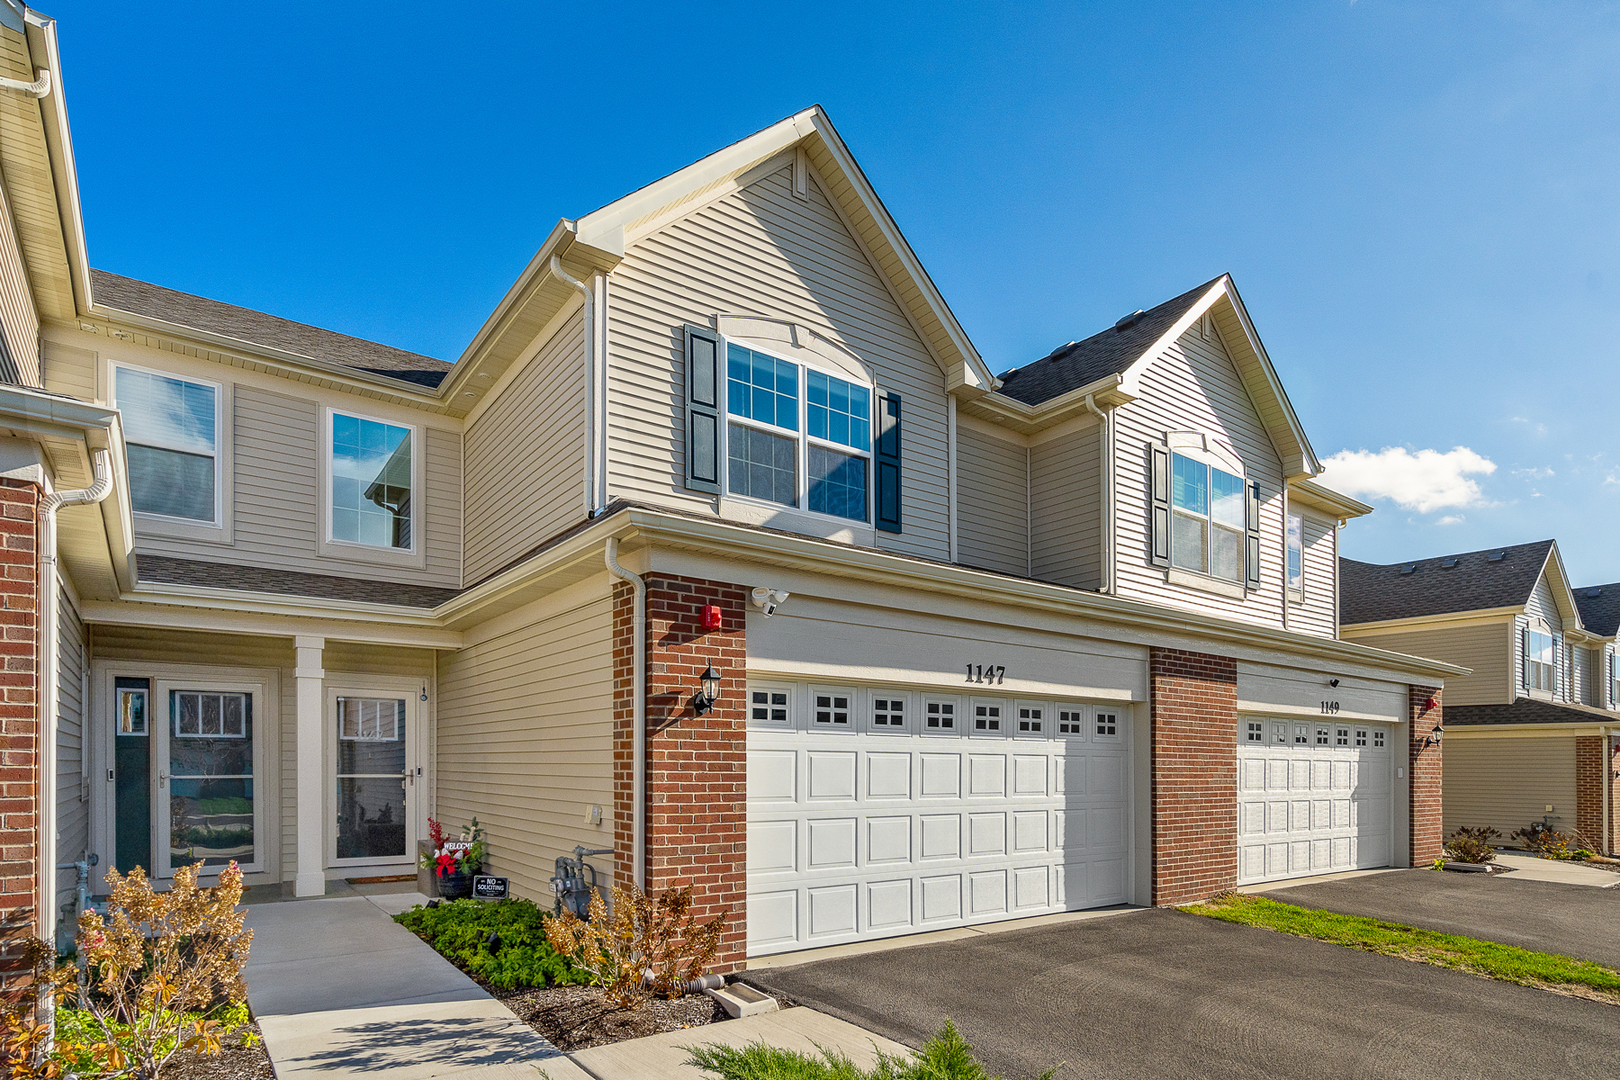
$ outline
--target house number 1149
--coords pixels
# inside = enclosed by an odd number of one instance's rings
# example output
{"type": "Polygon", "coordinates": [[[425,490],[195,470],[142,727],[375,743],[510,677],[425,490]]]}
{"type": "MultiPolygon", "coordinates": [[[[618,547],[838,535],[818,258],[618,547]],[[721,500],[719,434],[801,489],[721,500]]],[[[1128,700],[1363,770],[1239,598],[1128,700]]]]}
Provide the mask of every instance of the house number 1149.
{"type": "Polygon", "coordinates": [[[1000,685],[1004,680],[1005,666],[999,665],[982,665],[966,664],[966,682],[970,683],[1000,685]]]}

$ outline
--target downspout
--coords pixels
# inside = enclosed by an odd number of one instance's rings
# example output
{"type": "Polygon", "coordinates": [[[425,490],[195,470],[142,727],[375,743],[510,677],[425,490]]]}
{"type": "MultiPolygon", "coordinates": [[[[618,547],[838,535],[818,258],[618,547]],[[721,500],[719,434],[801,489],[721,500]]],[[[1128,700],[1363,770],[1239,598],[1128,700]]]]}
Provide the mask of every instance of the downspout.
{"type": "Polygon", "coordinates": [[[614,576],[631,584],[634,590],[633,636],[632,806],[631,813],[632,851],[632,876],[637,887],[645,890],[645,839],[644,816],[646,781],[645,743],[646,721],[646,584],[642,577],[624,568],[618,561],[618,537],[608,537],[604,554],[606,568],[614,576]]]}
{"type": "Polygon", "coordinates": [[[56,754],[57,714],[60,690],[56,671],[58,609],[56,512],[61,506],[99,503],[111,493],[113,484],[110,451],[102,448],[93,452],[94,482],[86,489],[53,492],[42,497],[39,510],[38,625],[39,629],[37,682],[39,804],[36,815],[37,855],[40,879],[38,889],[40,938],[54,942],[56,915],[56,754]]]}
{"type": "Polygon", "coordinates": [[[30,95],[41,100],[50,93],[52,83],[51,72],[47,69],[39,69],[37,73],[38,79],[31,83],[9,78],[0,77],[0,88],[19,91],[30,95]]]}
{"type": "Polygon", "coordinates": [[[1104,524],[1101,557],[1101,583],[1099,592],[1106,594],[1113,592],[1114,551],[1115,547],[1113,497],[1113,472],[1114,466],[1112,413],[1101,410],[1095,403],[1093,394],[1087,394],[1084,400],[1085,407],[1102,422],[1102,466],[1100,470],[1103,490],[1102,495],[1104,524]]]}
{"type": "Polygon", "coordinates": [[[583,297],[583,316],[585,375],[587,398],[585,434],[585,507],[587,516],[595,516],[600,508],[597,479],[600,468],[597,449],[598,435],[598,384],[595,324],[595,296],[590,286],[573,277],[563,270],[559,257],[554,254],[550,260],[551,273],[559,280],[577,290],[583,297]]]}

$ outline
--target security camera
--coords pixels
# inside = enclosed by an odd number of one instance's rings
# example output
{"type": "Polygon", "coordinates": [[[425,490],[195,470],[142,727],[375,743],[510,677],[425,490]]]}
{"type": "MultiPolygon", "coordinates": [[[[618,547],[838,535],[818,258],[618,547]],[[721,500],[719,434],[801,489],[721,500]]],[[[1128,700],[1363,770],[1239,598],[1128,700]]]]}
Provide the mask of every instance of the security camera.
{"type": "Polygon", "coordinates": [[[1337,688],[1340,684],[1340,680],[1338,678],[1334,678],[1329,680],[1329,686],[1333,688],[1337,688]]]}
{"type": "Polygon", "coordinates": [[[767,587],[754,587],[751,593],[752,601],[762,612],[767,618],[774,615],[778,609],[788,598],[790,594],[786,591],[771,589],[767,587]]]}

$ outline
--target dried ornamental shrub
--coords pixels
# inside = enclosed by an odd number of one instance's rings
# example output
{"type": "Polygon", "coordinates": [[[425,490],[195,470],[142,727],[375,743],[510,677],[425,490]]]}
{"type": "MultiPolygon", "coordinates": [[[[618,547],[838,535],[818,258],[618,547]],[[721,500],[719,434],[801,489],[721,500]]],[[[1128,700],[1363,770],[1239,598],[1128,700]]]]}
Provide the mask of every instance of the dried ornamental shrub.
{"type": "MultiPolygon", "coordinates": [[[[45,1057],[51,1035],[50,1024],[46,1022],[40,1006],[42,993],[54,988],[60,976],[50,968],[54,951],[42,940],[29,936],[19,928],[9,927],[4,937],[5,950],[16,964],[33,972],[30,981],[0,1012],[0,1076],[8,1080],[53,1080],[62,1074],[59,1066],[45,1057]]],[[[72,979],[72,968],[66,971],[65,979],[72,979]]]]}
{"type": "Polygon", "coordinates": [[[1496,829],[1488,827],[1469,828],[1465,827],[1458,829],[1445,844],[1446,851],[1450,857],[1460,862],[1478,864],[1488,863],[1495,860],[1496,854],[1491,842],[1500,835],[1496,829]]]}
{"type": "Polygon", "coordinates": [[[692,886],[667,890],[654,900],[633,887],[614,886],[611,917],[599,891],[592,892],[588,922],[570,913],[546,919],[546,933],[551,946],[605,989],[608,1003],[627,1009],[640,1003],[649,991],[661,997],[677,997],[684,993],[686,982],[702,975],[717,954],[727,915],[723,913],[700,925],[690,913],[692,886]]]}
{"type": "Polygon", "coordinates": [[[1568,859],[1570,855],[1569,845],[1572,838],[1558,831],[1542,827],[1534,827],[1515,831],[1510,838],[1523,841],[1528,849],[1540,857],[1552,859],[1568,859]]]}

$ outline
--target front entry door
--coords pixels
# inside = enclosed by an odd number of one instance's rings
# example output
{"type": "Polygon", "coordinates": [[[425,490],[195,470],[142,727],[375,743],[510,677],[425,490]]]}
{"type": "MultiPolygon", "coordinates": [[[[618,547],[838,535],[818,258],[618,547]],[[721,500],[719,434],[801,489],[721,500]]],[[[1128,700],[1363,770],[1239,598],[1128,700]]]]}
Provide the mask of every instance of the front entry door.
{"type": "Polygon", "coordinates": [[[416,696],[411,693],[372,689],[350,691],[330,690],[327,713],[333,736],[331,764],[330,858],[334,865],[399,864],[413,861],[417,833],[419,767],[417,763],[416,696]]]}
{"type": "Polygon", "coordinates": [[[149,727],[152,733],[154,854],[159,876],[169,879],[178,867],[200,863],[203,875],[216,874],[233,860],[246,871],[257,870],[262,859],[261,794],[255,787],[255,773],[260,756],[262,709],[257,685],[171,681],[155,680],[149,727]]]}

